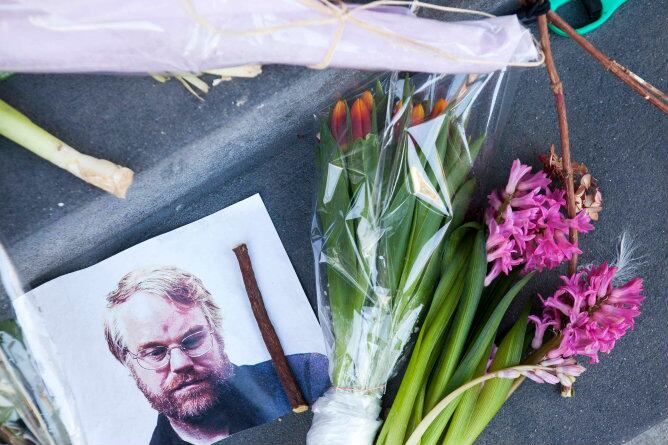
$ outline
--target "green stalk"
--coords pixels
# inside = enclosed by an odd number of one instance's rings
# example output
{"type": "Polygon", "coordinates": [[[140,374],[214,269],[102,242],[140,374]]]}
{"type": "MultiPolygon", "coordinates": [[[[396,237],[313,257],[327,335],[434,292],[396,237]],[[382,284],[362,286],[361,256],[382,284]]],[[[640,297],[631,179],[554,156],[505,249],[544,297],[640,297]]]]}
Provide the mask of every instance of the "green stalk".
{"type": "Polygon", "coordinates": [[[372,133],[363,138],[353,142],[346,156],[346,168],[350,184],[352,201],[349,213],[354,214],[353,223],[357,248],[358,260],[361,269],[360,284],[364,288],[368,287],[370,271],[376,258],[376,240],[367,231],[375,231],[379,224],[377,210],[373,204],[374,180],[378,160],[379,144],[377,136],[372,133]],[[350,165],[354,162],[355,166],[350,165]]]}
{"type": "Polygon", "coordinates": [[[473,258],[470,268],[470,272],[466,278],[465,290],[459,305],[445,345],[442,351],[440,362],[429,382],[425,402],[425,409],[430,410],[445,394],[446,386],[463,351],[465,343],[483,288],[483,282],[486,271],[485,233],[481,230],[477,233],[473,251],[473,258]]]}
{"type": "Polygon", "coordinates": [[[381,261],[379,265],[379,273],[383,275],[378,280],[396,296],[399,283],[411,232],[414,212],[415,198],[407,189],[407,185],[402,185],[399,191],[381,218],[381,226],[387,229],[379,244],[379,257],[381,261]]]}
{"type": "MultiPolygon", "coordinates": [[[[444,440],[443,445],[459,445],[466,431],[466,427],[474,414],[477,400],[483,385],[472,388],[465,392],[458,404],[454,413],[444,440]]],[[[479,377],[485,374],[487,366],[493,345],[493,340],[487,347],[485,353],[482,357],[474,373],[474,377],[479,377]]]]}
{"type": "MultiPolygon", "coordinates": [[[[490,318],[480,331],[476,334],[468,349],[466,354],[460,362],[451,378],[447,382],[443,394],[447,394],[471,379],[476,366],[484,353],[484,349],[493,339],[504,315],[511,303],[520,291],[533,276],[535,272],[528,274],[512,287],[494,310],[490,318]]],[[[456,407],[456,403],[452,403],[439,414],[429,426],[423,438],[422,445],[434,445],[438,443],[456,407]]]]}
{"type": "MultiPolygon", "coordinates": [[[[485,139],[485,135],[481,135],[476,141],[469,145],[470,161],[468,155],[462,156],[454,162],[452,166],[446,166],[447,170],[447,182],[453,194],[459,188],[466,178],[471,170],[473,162],[474,162],[478,155],[485,139]]],[[[452,144],[461,144],[460,136],[457,134],[451,141],[452,144]]]]}
{"type": "Polygon", "coordinates": [[[388,289],[392,295],[396,295],[398,289],[413,223],[414,210],[416,201],[415,197],[410,191],[408,166],[405,161],[405,155],[407,135],[403,133],[395,147],[385,147],[383,155],[386,162],[393,158],[395,165],[390,167],[385,165],[385,171],[391,172],[384,180],[380,193],[387,197],[387,203],[383,202],[381,206],[387,206],[378,211],[382,214],[380,223],[385,232],[379,243],[379,283],[388,289]]]}
{"type": "Polygon", "coordinates": [[[359,285],[359,275],[357,261],[355,254],[356,248],[353,224],[346,218],[350,204],[347,171],[337,143],[333,138],[326,121],[322,121],[318,159],[322,174],[317,207],[317,214],[321,224],[323,241],[322,250],[326,263],[327,291],[330,307],[335,340],[333,384],[337,386],[345,386],[347,381],[349,366],[353,359],[349,354],[348,345],[350,341],[353,317],[358,316],[364,302],[365,292],[359,285]]]}
{"type": "Polygon", "coordinates": [[[485,324],[490,318],[495,309],[513,285],[517,283],[521,275],[521,269],[515,269],[508,275],[501,275],[494,280],[483,292],[481,300],[481,310],[477,311],[476,316],[473,323],[471,332],[479,332],[485,324]]]}
{"type": "Polygon", "coordinates": [[[120,198],[124,198],[132,182],[134,173],[129,169],[115,164],[111,162],[80,153],[34,123],[26,116],[0,99],[0,135],[4,136],[46,160],[87,182],[104,190],[120,198]]]}
{"type": "MultiPolygon", "coordinates": [[[[377,443],[387,445],[401,445],[408,432],[407,427],[410,421],[417,396],[425,386],[425,381],[431,364],[433,366],[433,352],[443,334],[433,330],[425,330],[421,330],[417,342],[393,405],[387,417],[377,443]]],[[[456,303],[461,293],[461,283],[463,274],[459,268],[454,267],[451,275],[445,278],[450,284],[444,296],[445,301],[456,303]]],[[[447,320],[452,312],[453,303],[445,304],[437,317],[447,326],[447,320]]]]}
{"type": "MultiPolygon", "coordinates": [[[[457,435],[455,441],[445,444],[452,445],[465,445],[472,444],[500,409],[507,397],[513,384],[513,380],[505,379],[496,379],[485,384],[476,401],[472,416],[467,424],[460,429],[461,433],[457,435]]],[[[526,334],[530,304],[527,304],[523,312],[510,330],[503,339],[488,371],[492,372],[519,364],[521,360],[526,334]]]]}
{"type": "Polygon", "coordinates": [[[456,124],[457,120],[450,115],[448,118],[454,125],[448,125],[447,131],[444,132],[442,136],[447,139],[451,140],[448,146],[444,159],[444,168],[449,169],[456,164],[461,162],[462,156],[460,138],[457,133],[456,124]]]}
{"type": "Polygon", "coordinates": [[[531,272],[523,277],[504,297],[496,308],[483,328],[477,335],[471,345],[466,355],[459,365],[457,370],[453,376],[452,381],[449,385],[448,390],[452,390],[470,378],[469,369],[477,363],[481,353],[479,349],[493,339],[500,324],[509,306],[521,290],[531,279],[536,272],[531,272]]]}
{"type": "Polygon", "coordinates": [[[447,231],[452,231],[463,224],[468,208],[475,192],[476,185],[476,181],[474,178],[470,178],[463,184],[458,189],[452,201],[453,212],[452,219],[449,224],[451,224],[447,231]]]}
{"type": "MultiPolygon", "coordinates": [[[[399,309],[398,314],[402,315],[406,311],[406,307],[415,306],[414,297],[410,291],[420,276],[416,271],[424,269],[424,264],[417,260],[425,261],[436,253],[436,245],[445,237],[446,231],[441,234],[441,238],[435,241],[435,238],[442,229],[443,225],[449,223],[452,216],[453,208],[447,209],[447,213],[435,208],[429,203],[418,198],[415,207],[412,229],[408,244],[408,248],[399,287],[400,298],[398,304],[399,309]]],[[[443,161],[447,147],[447,135],[450,122],[450,117],[443,117],[443,122],[433,147],[414,147],[415,151],[414,155],[418,158],[422,168],[431,167],[426,172],[427,178],[414,178],[413,180],[419,182],[425,181],[434,186],[434,190],[438,192],[444,206],[450,204],[447,187],[441,190],[438,185],[443,181],[436,180],[443,175],[442,169],[443,161]]],[[[411,150],[412,144],[408,144],[407,149],[411,150]]],[[[410,175],[416,174],[411,170],[410,175]]],[[[429,276],[424,276],[429,280],[429,276]]]]}
{"type": "Polygon", "coordinates": [[[457,402],[466,391],[490,380],[495,379],[506,379],[505,375],[511,372],[517,372],[522,373],[535,371],[540,369],[544,370],[548,368],[537,365],[519,365],[500,370],[495,372],[491,372],[469,381],[450,393],[443,399],[425,416],[423,420],[407,440],[404,445],[418,445],[426,430],[441,413],[457,402]]]}
{"type": "Polygon", "coordinates": [[[466,267],[469,248],[464,248],[464,238],[459,238],[459,242],[451,246],[452,251],[450,265],[438,284],[432,303],[410,359],[408,366],[397,395],[380,434],[377,444],[396,445],[402,444],[406,434],[406,430],[416,398],[423,387],[430,368],[430,361],[433,367],[434,350],[440,342],[461,291],[463,271],[466,267]]]}
{"type": "Polygon", "coordinates": [[[417,426],[421,422],[424,409],[424,402],[426,391],[426,386],[422,385],[419,391],[415,401],[413,407],[410,419],[405,433],[410,434],[417,426]]]}

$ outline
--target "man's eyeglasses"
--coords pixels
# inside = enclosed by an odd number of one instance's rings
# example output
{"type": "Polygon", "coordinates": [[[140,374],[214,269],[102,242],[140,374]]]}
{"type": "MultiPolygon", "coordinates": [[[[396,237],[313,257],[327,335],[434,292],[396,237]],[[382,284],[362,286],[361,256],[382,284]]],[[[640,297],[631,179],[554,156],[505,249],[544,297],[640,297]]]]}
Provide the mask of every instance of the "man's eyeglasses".
{"type": "Polygon", "coordinates": [[[128,350],[127,351],[137,362],[143,368],[149,370],[158,370],[164,367],[170,362],[171,350],[177,348],[187,355],[192,358],[199,357],[209,352],[213,346],[213,331],[202,330],[188,335],[181,340],[180,344],[171,346],[154,346],[142,349],[135,354],[128,350]]]}

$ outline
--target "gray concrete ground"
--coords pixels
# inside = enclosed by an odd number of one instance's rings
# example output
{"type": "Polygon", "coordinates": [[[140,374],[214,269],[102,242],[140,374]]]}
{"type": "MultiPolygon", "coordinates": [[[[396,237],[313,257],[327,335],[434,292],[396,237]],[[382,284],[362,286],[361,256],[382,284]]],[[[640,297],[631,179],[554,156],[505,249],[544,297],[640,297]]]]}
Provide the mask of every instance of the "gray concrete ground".
{"type": "Polygon", "coordinates": [[[638,436],[627,442],[627,445],[664,445],[668,443],[668,421],[665,421],[651,428],[638,436]]]}
{"type": "MultiPolygon", "coordinates": [[[[340,70],[312,71],[300,68],[271,66],[257,79],[237,80],[214,89],[201,104],[174,82],[162,86],[145,77],[82,75],[17,75],[0,84],[0,98],[29,113],[41,125],[88,153],[131,166],[138,173],[128,201],[120,201],[86,185],[5,140],[0,140],[0,233],[26,283],[33,286],[64,273],[85,267],[143,240],[203,217],[256,192],[261,193],[311,303],[315,296],[309,237],[312,191],[314,186],[313,115],[367,77],[365,73],[340,70]]],[[[601,183],[606,207],[595,232],[584,237],[582,245],[589,262],[605,261],[613,255],[618,234],[628,228],[635,233],[645,254],[646,302],[636,330],[620,341],[614,352],[591,367],[578,382],[576,398],[565,400],[545,386],[524,385],[507,403],[478,442],[482,444],[652,444],[667,443],[668,391],[668,302],[664,291],[668,282],[668,231],[666,213],[668,205],[668,130],[667,119],[605,71],[569,40],[554,38],[554,53],[566,91],[574,157],[588,165],[601,183]]],[[[477,174],[487,190],[502,183],[510,162],[518,157],[530,162],[558,138],[553,102],[543,69],[525,70],[519,82],[515,102],[495,153],[498,168],[483,166],[477,174]]],[[[668,90],[666,0],[624,5],[605,26],[588,36],[596,45],[664,90],[668,90]]],[[[303,444],[311,415],[292,416],[234,437],[230,444],[303,444]]],[[[466,5],[494,11],[510,2],[472,1],[466,5]]],[[[534,289],[546,291],[553,282],[547,281],[534,289]]],[[[3,314],[12,314],[5,302],[3,314]]]]}

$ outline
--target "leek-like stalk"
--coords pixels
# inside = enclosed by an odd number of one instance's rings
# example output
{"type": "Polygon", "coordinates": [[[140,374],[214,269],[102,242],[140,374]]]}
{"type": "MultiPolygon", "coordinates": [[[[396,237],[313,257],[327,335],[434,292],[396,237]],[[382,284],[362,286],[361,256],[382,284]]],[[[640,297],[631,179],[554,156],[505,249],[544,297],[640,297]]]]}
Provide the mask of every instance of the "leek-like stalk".
{"type": "Polygon", "coordinates": [[[0,134],[85,181],[106,191],[120,198],[125,198],[127,191],[133,180],[134,171],[105,160],[99,159],[79,152],[32,122],[29,118],[0,99],[0,134]]]}

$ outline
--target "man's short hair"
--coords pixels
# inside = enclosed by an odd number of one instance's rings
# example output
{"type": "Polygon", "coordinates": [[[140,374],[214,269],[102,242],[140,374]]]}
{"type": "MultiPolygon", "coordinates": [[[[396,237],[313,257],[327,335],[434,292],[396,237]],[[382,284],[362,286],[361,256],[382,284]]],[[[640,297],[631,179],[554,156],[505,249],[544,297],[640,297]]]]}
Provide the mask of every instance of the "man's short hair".
{"type": "Polygon", "coordinates": [[[219,308],[199,278],[192,274],[175,267],[162,267],[150,269],[139,269],[131,272],[122,277],[116,289],[107,295],[107,311],[104,322],[104,332],[109,349],[116,359],[125,364],[127,353],[127,348],[120,332],[116,316],[117,308],[135,294],[142,293],[158,296],[170,301],[178,307],[187,308],[198,306],[202,311],[211,328],[218,330],[222,321],[219,308]]]}

